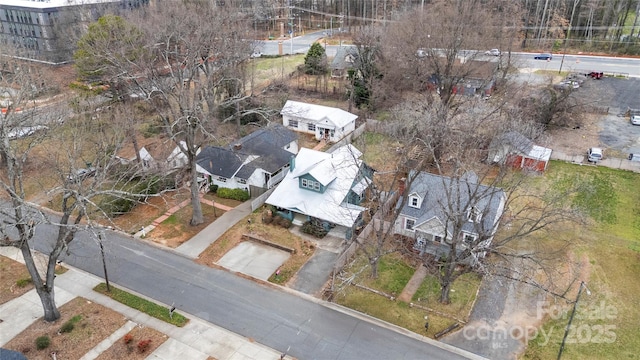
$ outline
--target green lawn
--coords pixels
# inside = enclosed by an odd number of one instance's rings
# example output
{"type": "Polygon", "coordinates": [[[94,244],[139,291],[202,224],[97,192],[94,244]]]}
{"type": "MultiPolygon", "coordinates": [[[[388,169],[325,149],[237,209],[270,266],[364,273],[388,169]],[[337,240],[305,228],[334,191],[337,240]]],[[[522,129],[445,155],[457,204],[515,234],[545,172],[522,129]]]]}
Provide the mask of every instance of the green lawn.
{"type": "Polygon", "coordinates": [[[105,283],[99,283],[94,289],[95,291],[108,296],[117,301],[132,308],[140,311],[161,320],[179,327],[183,326],[190,320],[177,312],[170,314],[168,308],[157,304],[148,300],[141,298],[126,291],[110,286],[111,290],[112,291],[108,292],[105,283]]]}
{"type": "MultiPolygon", "coordinates": [[[[588,264],[584,280],[587,284],[591,294],[583,293],[580,299],[578,312],[572,323],[576,330],[570,332],[562,357],[566,359],[632,359],[640,357],[640,312],[638,296],[640,292],[640,193],[637,188],[640,183],[640,174],[601,167],[588,167],[557,162],[552,162],[547,176],[552,177],[561,174],[571,174],[578,177],[595,177],[597,184],[610,186],[612,194],[606,196],[604,202],[609,201],[608,207],[601,210],[611,214],[575,231],[575,244],[574,253],[588,264]],[[609,200],[613,195],[614,201],[609,200]]],[[[543,359],[556,358],[568,319],[568,314],[563,317],[548,317],[542,328],[545,333],[552,332],[548,344],[541,335],[531,341],[525,355],[526,359],[543,359]]],[[[586,201],[587,205],[598,207],[604,200],[593,197],[592,202],[586,201]]],[[[564,306],[564,310],[571,311],[571,306],[564,306]]]]}
{"type": "MultiPolygon", "coordinates": [[[[439,287],[434,276],[427,276],[411,301],[418,306],[413,307],[401,301],[393,300],[366,290],[350,286],[345,287],[335,295],[335,301],[340,304],[420,334],[424,334],[425,315],[428,315],[430,326],[427,335],[432,337],[436,333],[441,331],[457,322],[454,318],[465,319],[470,311],[480,284],[480,277],[474,274],[466,274],[454,282],[451,295],[451,303],[446,305],[438,303],[439,287]],[[435,311],[426,310],[427,308],[435,311]]],[[[368,267],[355,278],[354,282],[396,297],[401,293],[415,271],[402,257],[396,254],[391,254],[383,257],[380,261],[377,280],[370,277],[371,271],[368,267]]],[[[352,271],[356,272],[366,265],[366,260],[362,257],[357,259],[351,267],[352,271]]]]}

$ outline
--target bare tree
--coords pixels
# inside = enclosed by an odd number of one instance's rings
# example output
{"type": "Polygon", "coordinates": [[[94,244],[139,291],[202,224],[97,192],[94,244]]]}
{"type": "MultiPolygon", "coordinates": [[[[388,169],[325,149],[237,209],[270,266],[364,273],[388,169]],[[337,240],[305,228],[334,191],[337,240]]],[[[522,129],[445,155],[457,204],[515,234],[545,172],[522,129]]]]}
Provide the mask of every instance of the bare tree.
{"type": "Polygon", "coordinates": [[[405,194],[409,199],[404,202],[403,214],[395,223],[396,231],[411,238],[405,245],[410,252],[417,251],[424,264],[433,270],[441,285],[441,302],[448,302],[452,283],[463,273],[474,271],[484,274],[497,273],[493,262],[486,260],[487,253],[507,259],[532,259],[536,265],[541,265],[546,256],[535,252],[528,242],[531,236],[559,223],[582,221],[583,213],[571,200],[580,188],[578,183],[573,186],[553,186],[543,192],[532,186],[532,179],[523,172],[513,170],[508,162],[490,166],[485,163],[491,142],[501,138],[496,135],[518,132],[534,138],[541,132],[529,122],[519,120],[512,111],[501,116],[487,103],[479,99],[473,110],[466,105],[466,111],[455,113],[444,126],[439,120],[438,108],[432,109],[414,105],[412,113],[405,107],[401,118],[408,129],[415,129],[413,134],[431,160],[427,166],[409,168],[416,174],[405,194]],[[430,134],[439,131],[440,135],[434,139],[430,134]],[[497,233],[500,224],[507,228],[497,233]],[[425,213],[414,210],[425,207],[425,213]]]}
{"type": "Polygon", "coordinates": [[[54,284],[56,263],[74,239],[76,233],[84,228],[83,220],[93,221],[97,217],[108,221],[110,217],[106,209],[109,204],[119,199],[135,202],[148,196],[147,182],[139,187],[139,193],[132,193],[131,187],[135,174],[116,170],[118,162],[113,155],[123,143],[126,134],[110,127],[109,123],[92,119],[91,112],[72,117],[55,104],[40,104],[37,100],[40,95],[32,92],[42,80],[33,65],[7,59],[13,70],[10,75],[3,77],[4,85],[13,89],[5,101],[8,105],[0,126],[0,153],[2,160],[0,175],[0,186],[8,198],[0,206],[0,246],[12,246],[20,249],[33,283],[43,305],[45,321],[55,321],[60,315],[55,303],[54,284]],[[51,249],[46,253],[48,260],[45,273],[39,273],[32,251],[34,241],[48,241],[52,243],[51,249]],[[42,224],[53,225],[57,231],[48,238],[35,238],[35,228],[42,224]],[[44,210],[42,203],[57,213],[52,214],[44,210]]]}

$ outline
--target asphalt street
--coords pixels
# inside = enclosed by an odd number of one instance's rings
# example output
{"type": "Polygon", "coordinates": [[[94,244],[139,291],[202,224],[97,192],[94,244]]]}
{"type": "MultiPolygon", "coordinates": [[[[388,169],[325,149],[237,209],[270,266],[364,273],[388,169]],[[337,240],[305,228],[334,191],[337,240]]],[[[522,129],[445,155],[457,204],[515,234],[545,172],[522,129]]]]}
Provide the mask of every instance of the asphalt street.
{"type": "MultiPolygon", "coordinates": [[[[199,265],[177,253],[117,233],[107,232],[103,240],[110,281],[167,304],[175,303],[176,308],[292,356],[305,359],[466,359],[465,352],[451,347],[452,353],[445,344],[424,342],[419,335],[378,325],[375,321],[367,321],[365,316],[354,316],[332,304],[326,305],[319,300],[297,294],[272,285],[258,283],[224,271],[199,265]]],[[[98,244],[87,233],[79,232],[76,239],[70,245],[67,253],[61,260],[71,265],[99,276],[103,276],[102,266],[98,244]]],[[[56,230],[51,225],[38,225],[36,232],[36,248],[46,254],[52,246],[44,240],[53,238],[56,230]]]]}

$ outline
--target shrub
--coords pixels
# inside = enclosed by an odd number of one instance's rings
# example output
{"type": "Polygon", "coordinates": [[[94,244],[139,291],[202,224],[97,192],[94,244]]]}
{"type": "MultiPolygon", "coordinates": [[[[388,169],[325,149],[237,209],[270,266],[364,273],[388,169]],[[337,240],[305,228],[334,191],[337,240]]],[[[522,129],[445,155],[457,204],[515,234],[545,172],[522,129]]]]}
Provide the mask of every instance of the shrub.
{"type": "Polygon", "coordinates": [[[218,188],[217,191],[217,195],[222,198],[233,199],[233,200],[244,201],[250,199],[250,195],[249,194],[246,190],[240,189],[218,188]]]}
{"type": "Polygon", "coordinates": [[[77,323],[82,319],[82,315],[76,315],[70,319],[62,325],[59,331],[61,333],[67,333],[71,332],[74,328],[76,323],[77,323]]]}
{"type": "Polygon", "coordinates": [[[275,223],[276,221],[276,224],[286,229],[288,229],[292,226],[292,222],[289,220],[285,218],[280,216],[276,216],[275,223]]]}
{"type": "Polygon", "coordinates": [[[145,195],[156,194],[161,190],[164,189],[165,183],[161,178],[155,176],[147,179],[139,179],[137,183],[132,184],[121,190],[133,194],[129,196],[108,196],[100,202],[100,207],[104,212],[113,217],[127,213],[135,206],[137,201],[143,201],[147,199],[145,195]]]}
{"type": "Polygon", "coordinates": [[[16,286],[20,287],[18,288],[23,288],[32,283],[32,279],[30,278],[21,278],[16,281],[16,286]]]}
{"type": "Polygon", "coordinates": [[[45,348],[49,347],[50,343],[50,339],[49,337],[45,335],[46,336],[41,336],[37,338],[36,338],[35,342],[36,344],[36,348],[39,350],[45,349],[45,348]]]}
{"type": "Polygon", "coordinates": [[[68,321],[62,325],[59,331],[61,333],[69,333],[74,329],[74,325],[72,322],[68,321]]]}
{"type": "Polygon", "coordinates": [[[327,235],[328,231],[324,229],[321,225],[316,224],[310,221],[306,221],[302,226],[300,230],[304,233],[312,235],[319,238],[322,238],[327,235]]]}
{"type": "Polygon", "coordinates": [[[142,341],[138,342],[137,347],[139,351],[139,352],[144,353],[149,347],[152,340],[150,339],[146,339],[148,340],[140,340],[142,341]]]}
{"type": "Polygon", "coordinates": [[[129,333],[124,336],[123,340],[125,344],[130,344],[133,340],[133,335],[130,333],[129,333]]]}
{"type": "Polygon", "coordinates": [[[209,188],[209,191],[213,193],[217,193],[218,189],[218,185],[214,184],[211,184],[209,188]]]}

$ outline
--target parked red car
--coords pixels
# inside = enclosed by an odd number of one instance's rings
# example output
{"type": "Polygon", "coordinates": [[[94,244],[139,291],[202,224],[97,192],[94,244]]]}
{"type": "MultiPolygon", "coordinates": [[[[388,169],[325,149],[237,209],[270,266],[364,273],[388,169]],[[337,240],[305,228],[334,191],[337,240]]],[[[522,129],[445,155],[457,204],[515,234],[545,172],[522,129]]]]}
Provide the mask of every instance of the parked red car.
{"type": "Polygon", "coordinates": [[[589,76],[593,79],[602,79],[603,75],[603,72],[599,72],[593,71],[587,74],[587,76],[589,76]]]}

